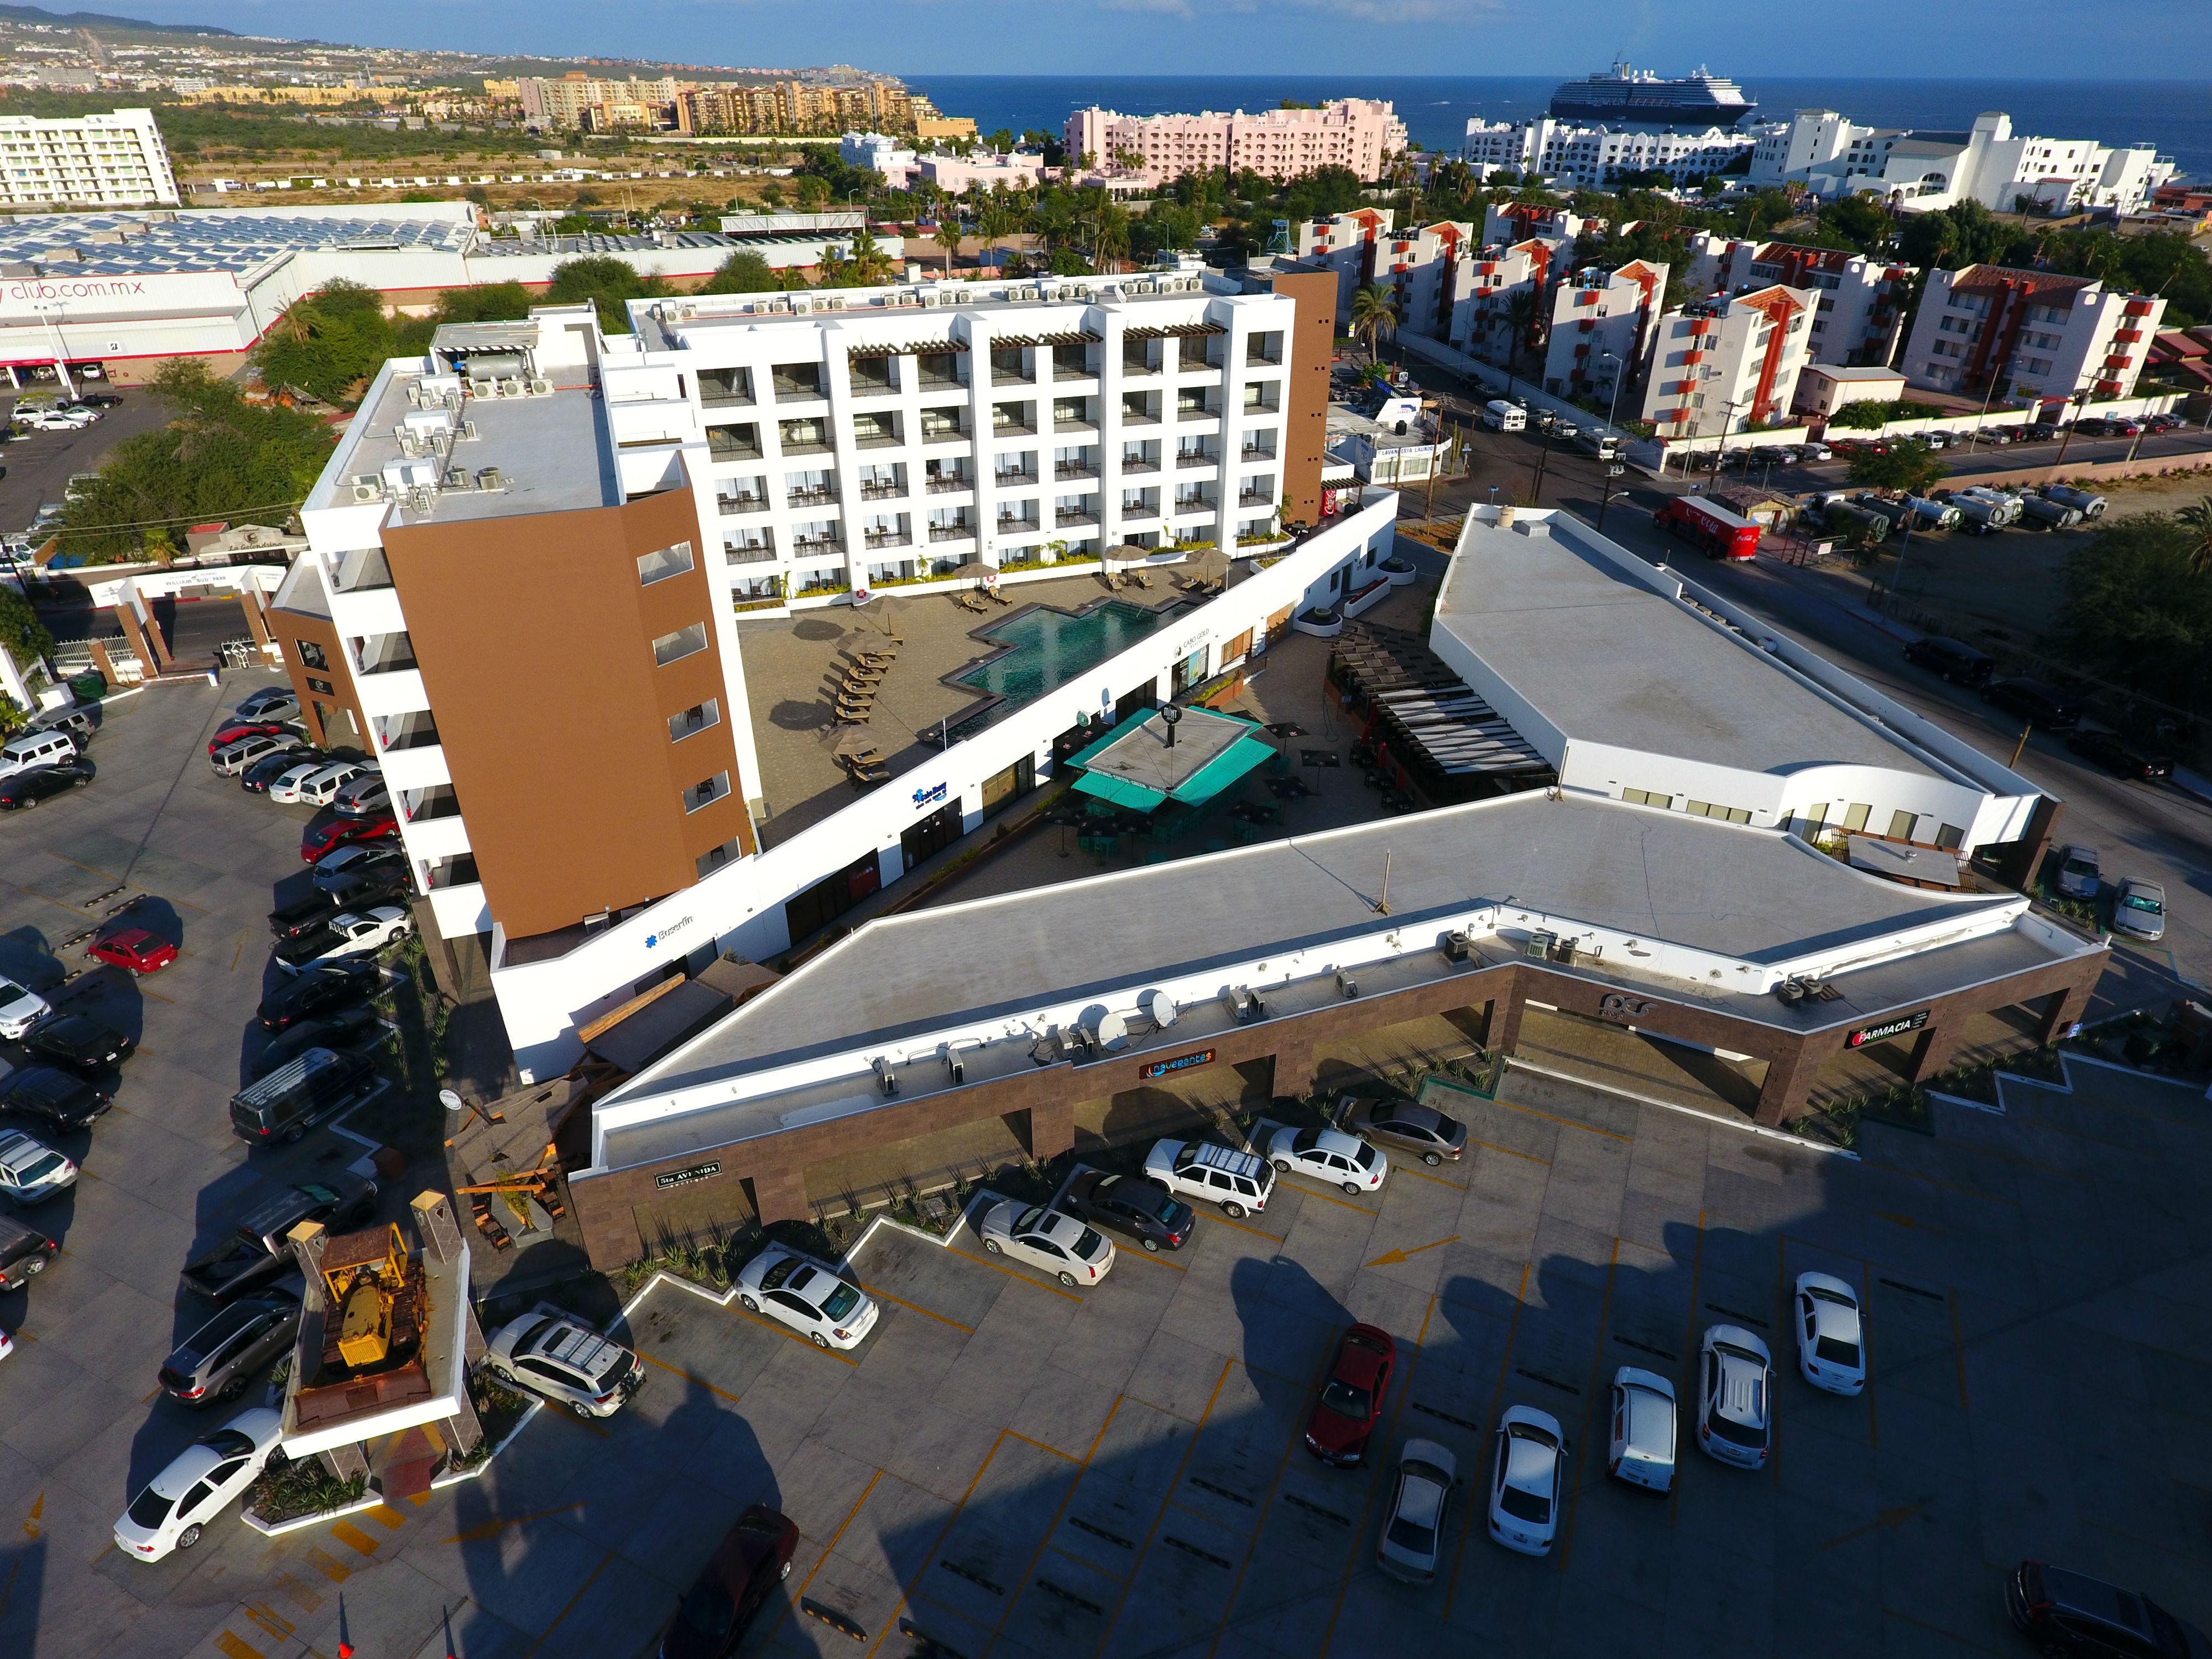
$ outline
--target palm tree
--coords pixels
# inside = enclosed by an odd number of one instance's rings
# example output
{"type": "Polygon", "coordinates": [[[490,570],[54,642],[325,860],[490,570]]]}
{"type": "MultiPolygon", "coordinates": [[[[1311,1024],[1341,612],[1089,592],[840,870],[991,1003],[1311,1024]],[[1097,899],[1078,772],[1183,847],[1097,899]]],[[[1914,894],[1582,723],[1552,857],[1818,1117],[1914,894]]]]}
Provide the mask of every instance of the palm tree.
{"type": "Polygon", "coordinates": [[[1505,302],[1503,315],[1507,325],[1507,342],[1506,360],[1509,367],[1515,360],[1520,345],[1524,341],[1533,346],[1534,328],[1539,306],[1536,293],[1524,289],[1511,294],[1505,302]]]}
{"type": "Polygon", "coordinates": [[[1123,267],[1130,250],[1130,215],[1126,209],[1110,204],[1101,209],[1094,235],[1094,266],[1100,270],[1120,270],[1123,267]]]}
{"type": "Polygon", "coordinates": [[[940,204],[938,210],[937,224],[933,240],[945,254],[945,269],[948,276],[951,273],[954,258],[961,246],[962,234],[957,209],[948,201],[940,204]]]}
{"type": "Polygon", "coordinates": [[[1364,342],[1370,359],[1376,356],[1378,337],[1393,331],[1395,324],[1395,305],[1390,289],[1372,283],[1354,291],[1351,310],[1351,327],[1353,337],[1364,342]]]}
{"type": "Polygon", "coordinates": [[[2195,532],[2188,556],[2188,570],[2194,576],[2212,575],[2212,495],[2207,495],[2198,502],[2181,510],[2177,515],[2180,522],[2195,532]]]}

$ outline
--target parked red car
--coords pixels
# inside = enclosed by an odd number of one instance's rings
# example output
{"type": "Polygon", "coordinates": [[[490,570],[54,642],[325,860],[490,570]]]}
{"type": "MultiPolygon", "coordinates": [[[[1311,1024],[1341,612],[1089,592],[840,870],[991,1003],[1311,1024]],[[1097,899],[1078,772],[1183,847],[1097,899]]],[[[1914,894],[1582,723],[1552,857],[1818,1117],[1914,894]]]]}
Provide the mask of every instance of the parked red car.
{"type": "Polygon", "coordinates": [[[211,757],[220,749],[245,738],[255,736],[295,737],[299,735],[296,728],[276,723],[232,721],[225,724],[211,737],[207,744],[207,753],[211,757]]]}
{"type": "Polygon", "coordinates": [[[662,1659],[724,1659],[733,1654],[781,1581],[788,1576],[799,1534],[794,1522],[768,1505],[754,1504],[742,1514],[692,1586],[685,1592],[658,1650],[662,1659]]]}
{"type": "Polygon", "coordinates": [[[377,840],[397,836],[397,819],[389,811],[359,818],[334,817],[326,823],[311,823],[303,833],[301,853],[303,863],[313,864],[338,847],[356,842],[377,840]]]}
{"type": "Polygon", "coordinates": [[[1315,1404],[1303,1441],[1309,1451],[1328,1463],[1341,1467],[1357,1466],[1382,1415],[1395,1366],[1395,1344],[1387,1331],[1362,1323],[1350,1326],[1341,1338],[1329,1375],[1315,1404]]]}
{"type": "Polygon", "coordinates": [[[127,927],[101,937],[87,949],[87,957],[124,969],[138,976],[155,972],[178,959],[179,946],[143,928],[127,927]]]}

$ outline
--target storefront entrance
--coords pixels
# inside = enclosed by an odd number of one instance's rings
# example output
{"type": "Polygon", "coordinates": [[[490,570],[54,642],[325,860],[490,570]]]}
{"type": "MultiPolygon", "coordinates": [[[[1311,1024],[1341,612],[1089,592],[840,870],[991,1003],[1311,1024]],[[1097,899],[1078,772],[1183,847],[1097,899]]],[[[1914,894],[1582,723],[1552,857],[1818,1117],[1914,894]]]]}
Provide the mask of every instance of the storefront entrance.
{"type": "Polygon", "coordinates": [[[1035,764],[1034,757],[1024,755],[1013,765],[985,780],[981,789],[981,811],[987,817],[1032,790],[1035,786],[1035,764]]]}
{"type": "Polygon", "coordinates": [[[955,798],[904,832],[900,841],[906,869],[909,871],[938,851],[958,840],[963,833],[962,798],[955,798]]]}
{"type": "Polygon", "coordinates": [[[1206,679],[1209,648],[1202,647],[1175,665],[1171,679],[1172,696],[1180,696],[1206,679]]]}
{"type": "Polygon", "coordinates": [[[878,854],[871,852],[786,902],[788,938],[793,945],[878,890],[881,884],[878,854]]]}

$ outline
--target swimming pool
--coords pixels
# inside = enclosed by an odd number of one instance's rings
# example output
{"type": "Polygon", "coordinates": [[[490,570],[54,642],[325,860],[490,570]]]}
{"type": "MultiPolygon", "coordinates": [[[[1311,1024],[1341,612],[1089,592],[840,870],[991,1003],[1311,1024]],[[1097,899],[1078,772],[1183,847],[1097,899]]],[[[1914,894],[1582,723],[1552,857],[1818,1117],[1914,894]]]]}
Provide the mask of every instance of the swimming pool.
{"type": "Polygon", "coordinates": [[[1000,696],[1011,709],[1085,674],[1103,662],[1137,643],[1189,608],[1180,604],[1156,611],[1121,600],[1109,600],[1076,615],[1041,606],[981,631],[993,643],[1012,647],[988,661],[955,676],[956,682],[1000,696]]]}

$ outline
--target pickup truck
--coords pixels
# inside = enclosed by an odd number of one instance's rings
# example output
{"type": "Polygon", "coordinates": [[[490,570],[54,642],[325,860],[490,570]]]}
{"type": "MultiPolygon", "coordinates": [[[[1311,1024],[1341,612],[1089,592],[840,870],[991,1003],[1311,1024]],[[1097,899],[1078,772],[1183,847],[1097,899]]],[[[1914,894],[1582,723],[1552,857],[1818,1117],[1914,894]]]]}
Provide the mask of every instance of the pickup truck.
{"type": "Polygon", "coordinates": [[[222,1304],[268,1285],[297,1270],[286,1235],[302,1221],[314,1221],[349,1230],[368,1224],[377,1212],[378,1189],[374,1182],[346,1173],[289,1188],[247,1214],[231,1235],[212,1252],[185,1266],[179,1274],[184,1290],[222,1304]]]}
{"type": "Polygon", "coordinates": [[[406,909],[397,906],[380,906],[363,912],[348,911],[338,914],[322,929],[306,933],[280,944],[274,953],[280,968],[294,974],[323,959],[372,954],[413,932],[412,921],[406,909]]]}

